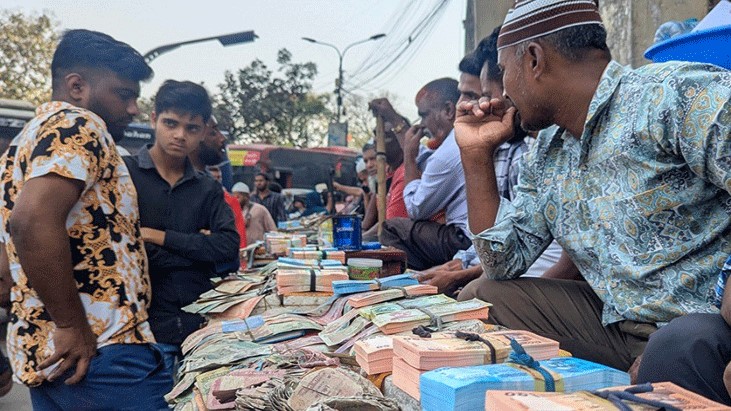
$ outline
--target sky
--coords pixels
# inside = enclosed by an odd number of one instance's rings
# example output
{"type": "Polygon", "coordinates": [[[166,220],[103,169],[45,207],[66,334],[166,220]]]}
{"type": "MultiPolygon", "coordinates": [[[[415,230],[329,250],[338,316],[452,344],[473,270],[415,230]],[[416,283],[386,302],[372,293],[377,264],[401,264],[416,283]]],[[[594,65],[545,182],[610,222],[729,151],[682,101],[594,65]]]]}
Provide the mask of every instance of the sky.
{"type": "MultiPolygon", "coordinates": [[[[439,0],[179,0],[2,0],[0,8],[28,12],[51,12],[61,29],[83,28],[101,31],[129,44],[142,53],[164,44],[249,30],[254,30],[259,37],[255,42],[224,47],[215,41],[185,46],[160,56],[151,63],[156,77],[142,87],[142,97],[151,97],[165,79],[201,81],[211,92],[216,92],[226,70],[235,71],[258,58],[271,68],[277,68],[276,57],[278,49],[285,48],[291,51],[295,62],[313,61],[317,64],[319,73],[314,82],[316,92],[333,91],[337,74],[338,56],[334,49],[302,41],[301,37],[310,37],[343,48],[352,43],[383,32],[388,36],[384,39],[355,46],[346,53],[343,62],[347,90],[367,78],[348,75],[385,53],[392,55],[405,44],[396,40],[409,38],[407,29],[416,25],[439,0]]],[[[458,77],[457,65],[464,53],[464,35],[463,24],[467,0],[446,0],[447,4],[433,26],[414,37],[414,45],[423,42],[417,52],[415,46],[407,50],[414,56],[407,64],[394,64],[385,77],[379,77],[352,92],[364,96],[379,96],[386,92],[395,97],[395,107],[409,118],[417,118],[413,99],[419,88],[431,80],[442,77],[458,77]]]]}

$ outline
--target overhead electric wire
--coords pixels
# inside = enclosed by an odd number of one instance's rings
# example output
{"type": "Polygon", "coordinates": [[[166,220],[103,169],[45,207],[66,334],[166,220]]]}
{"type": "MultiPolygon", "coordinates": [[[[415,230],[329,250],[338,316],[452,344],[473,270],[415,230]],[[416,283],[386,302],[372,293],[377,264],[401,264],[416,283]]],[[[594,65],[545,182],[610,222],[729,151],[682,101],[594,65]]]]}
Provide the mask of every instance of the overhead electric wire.
{"type": "Polygon", "coordinates": [[[387,54],[385,50],[381,50],[383,55],[390,57],[386,64],[382,64],[380,68],[375,74],[371,74],[364,80],[357,81],[351,80],[354,76],[347,80],[351,83],[350,90],[354,91],[378,79],[386,73],[390,71],[389,76],[397,73],[408,63],[424,44],[429,34],[432,30],[445,10],[448,0],[440,0],[426,16],[420,21],[418,25],[411,30],[407,39],[402,44],[402,48],[394,55],[389,53],[387,54]]]}

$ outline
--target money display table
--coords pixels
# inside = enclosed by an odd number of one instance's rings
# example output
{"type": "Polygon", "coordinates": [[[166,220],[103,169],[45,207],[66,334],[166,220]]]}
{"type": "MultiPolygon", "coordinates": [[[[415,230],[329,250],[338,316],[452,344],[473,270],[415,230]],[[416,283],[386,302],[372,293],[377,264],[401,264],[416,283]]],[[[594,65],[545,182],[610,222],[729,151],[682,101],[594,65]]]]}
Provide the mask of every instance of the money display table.
{"type": "MultiPolygon", "coordinates": [[[[197,301],[182,308],[186,312],[203,315],[210,321],[187,337],[180,348],[185,358],[180,362],[175,388],[164,398],[178,410],[295,410],[367,409],[381,411],[456,411],[484,409],[488,391],[551,391],[554,384],[558,391],[593,390],[629,384],[629,375],[597,364],[572,365],[560,352],[558,342],[525,331],[507,330],[486,324],[490,304],[480,300],[457,301],[437,291],[437,287],[420,283],[410,274],[388,275],[384,278],[358,281],[350,280],[342,259],[283,257],[259,269],[243,271],[213,280],[213,289],[202,294],[197,301]]],[[[400,254],[387,249],[380,254],[401,271],[406,265],[400,254]]],[[[556,397],[545,401],[573,401],[571,397],[556,397]]],[[[507,398],[490,398],[494,403],[504,403],[507,398]]]]}

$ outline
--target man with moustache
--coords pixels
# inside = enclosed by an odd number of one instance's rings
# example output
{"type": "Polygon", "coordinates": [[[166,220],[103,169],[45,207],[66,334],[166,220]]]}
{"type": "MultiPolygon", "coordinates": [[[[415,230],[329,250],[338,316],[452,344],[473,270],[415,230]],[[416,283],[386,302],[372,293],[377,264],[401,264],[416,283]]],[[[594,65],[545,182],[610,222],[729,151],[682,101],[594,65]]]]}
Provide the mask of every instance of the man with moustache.
{"type": "Polygon", "coordinates": [[[11,293],[12,315],[7,340],[15,380],[29,386],[33,409],[75,410],[119,409],[121,397],[130,409],[163,409],[170,376],[162,365],[162,357],[149,326],[147,310],[150,302],[150,282],[140,229],[136,192],[127,168],[116,150],[115,140],[122,138],[124,129],[138,113],[139,82],[151,78],[152,70],[137,51],[105,34],[86,30],[69,30],[62,35],[52,60],[52,101],[37,107],[36,115],[13,141],[0,162],[1,193],[0,198],[2,265],[8,267],[13,280],[11,293]]]}
{"type": "Polygon", "coordinates": [[[477,297],[493,303],[490,320],[511,328],[526,329],[557,340],[576,356],[627,370],[635,362],[639,363],[638,382],[671,381],[717,401],[731,403],[721,378],[731,350],[731,328],[716,316],[718,309],[711,304],[712,287],[731,247],[731,164],[728,160],[731,137],[731,74],[719,67],[697,63],[671,62],[632,69],[615,63],[606,44],[606,33],[594,0],[520,0],[508,14],[497,42],[506,98],[516,105],[510,108],[500,98],[461,104],[455,127],[465,171],[471,231],[476,234],[474,242],[486,276],[468,284],[459,299],[477,297]],[[491,153],[513,135],[516,107],[522,128],[530,131],[558,125],[539,136],[535,147],[524,158],[514,201],[501,200],[497,191],[491,153]],[[587,281],[517,279],[555,237],[587,281]],[[710,345],[715,367],[701,367],[682,358],[693,358],[693,351],[710,345]],[[639,361],[649,337],[653,352],[665,352],[639,361]],[[712,335],[701,331],[716,324],[726,328],[712,335]]]}

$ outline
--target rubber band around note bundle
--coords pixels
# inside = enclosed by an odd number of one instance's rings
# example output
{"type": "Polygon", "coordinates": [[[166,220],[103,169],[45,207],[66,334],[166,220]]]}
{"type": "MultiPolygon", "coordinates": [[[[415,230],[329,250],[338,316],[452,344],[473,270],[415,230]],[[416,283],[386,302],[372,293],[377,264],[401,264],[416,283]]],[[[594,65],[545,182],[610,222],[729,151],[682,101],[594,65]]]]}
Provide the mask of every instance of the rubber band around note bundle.
{"type": "Polygon", "coordinates": [[[650,383],[645,383],[626,388],[625,390],[617,391],[601,390],[603,391],[591,391],[591,394],[598,396],[609,401],[621,411],[632,411],[631,407],[624,403],[624,401],[628,401],[649,406],[668,411],[681,411],[681,409],[660,401],[652,400],[640,397],[634,394],[652,392],[654,389],[650,383]]]}
{"type": "Polygon", "coordinates": [[[422,338],[431,338],[433,334],[430,334],[437,331],[422,325],[419,325],[419,326],[412,329],[412,333],[422,338]]]}
{"type": "Polygon", "coordinates": [[[510,353],[508,361],[515,364],[520,365],[536,370],[544,378],[545,384],[545,392],[556,392],[556,384],[552,375],[544,368],[540,366],[540,363],[527,354],[525,350],[515,339],[511,338],[510,344],[513,351],[510,353]]]}
{"type": "Polygon", "coordinates": [[[316,290],[316,271],[312,269],[309,270],[310,276],[310,292],[315,292],[316,290]]]}
{"type": "Polygon", "coordinates": [[[441,318],[426,308],[424,307],[415,307],[415,309],[420,311],[429,316],[430,320],[430,326],[435,327],[436,327],[437,331],[441,331],[443,326],[441,318]]]}
{"type": "Polygon", "coordinates": [[[489,340],[481,338],[479,334],[463,332],[458,330],[455,334],[456,337],[468,341],[478,341],[484,343],[488,347],[490,355],[490,364],[496,364],[497,362],[496,354],[496,350],[493,344],[489,340]]]}
{"type": "Polygon", "coordinates": [[[382,291],[389,290],[393,289],[401,291],[402,294],[402,298],[411,299],[415,297],[414,295],[409,294],[405,287],[399,286],[383,286],[379,289],[382,291]]]}

